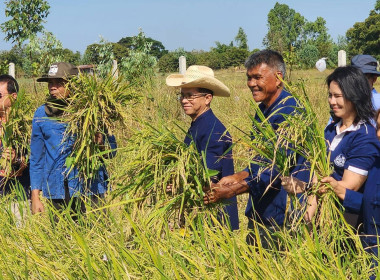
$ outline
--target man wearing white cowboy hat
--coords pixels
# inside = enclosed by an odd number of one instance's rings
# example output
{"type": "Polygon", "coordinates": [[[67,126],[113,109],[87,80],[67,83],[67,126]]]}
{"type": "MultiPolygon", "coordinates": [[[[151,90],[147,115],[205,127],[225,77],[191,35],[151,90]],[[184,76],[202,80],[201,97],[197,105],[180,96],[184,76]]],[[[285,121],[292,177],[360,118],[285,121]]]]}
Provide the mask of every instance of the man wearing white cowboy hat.
{"type": "MultiPolygon", "coordinates": [[[[192,122],[184,141],[188,146],[193,140],[200,155],[204,152],[206,156],[206,160],[207,168],[219,171],[219,173],[214,180],[216,182],[223,177],[234,174],[234,169],[231,145],[231,137],[225,127],[211,110],[210,106],[213,96],[229,97],[230,93],[229,88],[215,78],[213,70],[205,66],[194,65],[189,67],[184,75],[180,74],[175,74],[169,75],[166,79],[166,85],[173,87],[177,87],[181,89],[179,98],[183,109],[186,114],[191,117],[192,122]]],[[[239,225],[237,203],[237,198],[234,196],[225,200],[228,204],[223,208],[228,217],[230,225],[232,230],[238,229],[239,225]]]]}

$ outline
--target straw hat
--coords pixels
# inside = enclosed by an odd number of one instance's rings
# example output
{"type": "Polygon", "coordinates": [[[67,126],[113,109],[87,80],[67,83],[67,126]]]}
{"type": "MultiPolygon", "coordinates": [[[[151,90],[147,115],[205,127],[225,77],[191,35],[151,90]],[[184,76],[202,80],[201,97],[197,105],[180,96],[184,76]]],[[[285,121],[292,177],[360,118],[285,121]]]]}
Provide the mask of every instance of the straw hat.
{"type": "Polygon", "coordinates": [[[228,87],[214,77],[214,73],[212,69],[206,66],[193,65],[189,67],[184,75],[180,74],[173,74],[169,75],[166,79],[166,83],[168,86],[186,88],[191,88],[195,87],[200,88],[204,88],[208,89],[212,91],[214,96],[218,96],[229,97],[230,95],[230,91],[228,87]]]}

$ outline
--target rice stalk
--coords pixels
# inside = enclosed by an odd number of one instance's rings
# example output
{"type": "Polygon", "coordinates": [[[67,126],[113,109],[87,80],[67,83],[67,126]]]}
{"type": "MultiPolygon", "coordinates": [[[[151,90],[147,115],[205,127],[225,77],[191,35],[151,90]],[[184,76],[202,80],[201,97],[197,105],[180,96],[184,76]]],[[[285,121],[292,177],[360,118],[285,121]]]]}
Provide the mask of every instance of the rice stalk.
{"type": "Polygon", "coordinates": [[[210,185],[210,178],[215,175],[215,171],[205,168],[202,160],[194,144],[187,146],[183,141],[179,140],[173,132],[165,127],[154,127],[149,124],[145,123],[143,127],[132,136],[129,142],[130,149],[137,150],[137,153],[131,162],[125,175],[119,179],[122,183],[114,192],[114,197],[118,197],[125,194],[127,198],[141,198],[138,204],[142,207],[151,207],[157,204],[160,209],[157,216],[175,217],[174,219],[180,221],[185,213],[196,213],[204,211],[204,209],[218,208],[220,205],[208,207],[204,206],[203,201],[203,187],[210,185]]]}
{"type": "Polygon", "coordinates": [[[67,158],[66,164],[70,172],[75,167],[78,171],[80,176],[85,182],[96,177],[97,172],[107,159],[111,151],[110,144],[108,140],[108,136],[112,136],[116,130],[125,128],[130,116],[127,109],[132,103],[137,101],[138,97],[136,93],[131,91],[128,83],[120,75],[116,80],[111,73],[102,79],[94,75],[79,74],[79,76],[71,80],[68,85],[71,95],[68,100],[68,106],[64,110],[62,120],[68,124],[65,134],[65,139],[75,136],[75,140],[70,157],[67,158]],[[96,143],[95,138],[101,135],[104,144],[96,143]]]}

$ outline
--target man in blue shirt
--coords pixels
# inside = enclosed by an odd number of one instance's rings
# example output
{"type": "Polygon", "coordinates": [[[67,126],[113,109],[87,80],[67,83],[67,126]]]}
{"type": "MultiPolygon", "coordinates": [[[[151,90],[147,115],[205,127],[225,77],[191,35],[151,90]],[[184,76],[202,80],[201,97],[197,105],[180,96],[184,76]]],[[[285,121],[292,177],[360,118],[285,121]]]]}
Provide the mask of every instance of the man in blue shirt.
{"type": "MultiPolygon", "coordinates": [[[[259,172],[260,166],[257,164],[252,164],[242,171],[221,179],[218,184],[214,184],[210,192],[205,196],[204,201],[205,204],[217,202],[221,199],[225,199],[238,194],[249,193],[249,198],[245,214],[249,219],[249,228],[253,227],[252,221],[254,220],[263,224],[269,228],[275,228],[284,225],[287,205],[287,193],[281,186],[281,182],[278,177],[279,171],[275,168],[259,172]]],[[[297,106],[297,102],[289,93],[285,91],[281,80],[285,74],[285,64],[281,55],[274,51],[268,50],[264,50],[255,53],[248,58],[245,64],[247,71],[247,85],[251,91],[255,102],[260,102],[259,108],[265,117],[269,117],[269,122],[275,130],[278,128],[279,124],[285,120],[284,115],[292,114],[297,106]]],[[[297,164],[290,169],[292,176],[306,182],[309,180],[309,171],[301,171],[300,168],[304,169],[304,158],[298,158],[297,164]]],[[[256,113],[255,118],[258,122],[262,122],[256,113]]],[[[249,235],[247,241],[251,241],[249,235]]]]}
{"type": "MultiPolygon", "coordinates": [[[[69,79],[78,74],[78,68],[69,63],[60,62],[52,65],[47,75],[36,80],[40,82],[47,82],[49,91],[49,96],[47,102],[36,110],[32,124],[30,167],[32,213],[44,212],[44,206],[40,199],[40,191],[56,209],[65,209],[69,204],[74,212],[85,212],[84,204],[81,199],[81,194],[89,194],[96,204],[99,198],[102,198],[107,189],[107,175],[104,165],[99,169],[96,177],[86,184],[79,176],[78,171],[74,168],[70,173],[65,161],[71,154],[75,140],[75,137],[71,135],[65,135],[67,124],[61,120],[64,108],[67,104],[66,100],[70,94],[70,92],[66,85],[69,79]]],[[[108,137],[108,142],[113,150],[116,148],[116,142],[114,136],[108,137]]],[[[101,146],[104,142],[104,135],[96,135],[94,140],[101,146]]]]}
{"type": "MultiPolygon", "coordinates": [[[[210,67],[194,65],[189,67],[184,75],[178,74],[169,75],[166,80],[167,86],[179,87],[181,91],[179,98],[184,111],[187,115],[191,117],[192,122],[184,141],[188,146],[193,140],[200,155],[205,154],[205,160],[208,169],[216,170],[220,173],[212,179],[215,182],[219,181],[222,177],[234,174],[234,168],[231,147],[232,143],[231,137],[225,127],[214,114],[210,107],[211,102],[214,96],[219,96],[230,97],[230,92],[228,87],[214,77],[214,72],[210,67]]],[[[227,204],[224,208],[232,230],[238,229],[239,225],[237,203],[236,196],[232,196],[225,200],[227,204]]]]}
{"type": "Polygon", "coordinates": [[[359,69],[364,73],[368,80],[372,89],[373,97],[373,102],[375,109],[376,110],[380,109],[380,93],[378,93],[374,87],[374,85],[376,81],[378,76],[380,76],[380,73],[377,69],[378,64],[376,59],[370,55],[362,54],[363,55],[358,55],[354,56],[351,60],[351,65],[359,69]]]}

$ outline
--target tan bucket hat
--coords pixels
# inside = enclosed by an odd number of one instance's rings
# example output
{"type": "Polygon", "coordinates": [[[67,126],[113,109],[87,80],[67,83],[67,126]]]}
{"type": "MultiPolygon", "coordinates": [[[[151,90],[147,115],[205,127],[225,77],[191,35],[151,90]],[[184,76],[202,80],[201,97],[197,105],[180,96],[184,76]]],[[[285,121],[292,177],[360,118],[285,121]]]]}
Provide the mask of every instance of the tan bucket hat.
{"type": "Polygon", "coordinates": [[[169,75],[166,79],[166,84],[172,87],[191,88],[195,87],[200,88],[205,88],[213,91],[214,96],[230,97],[230,91],[228,87],[214,77],[214,73],[212,69],[206,66],[192,65],[187,70],[184,75],[180,74],[173,74],[169,75]]]}

